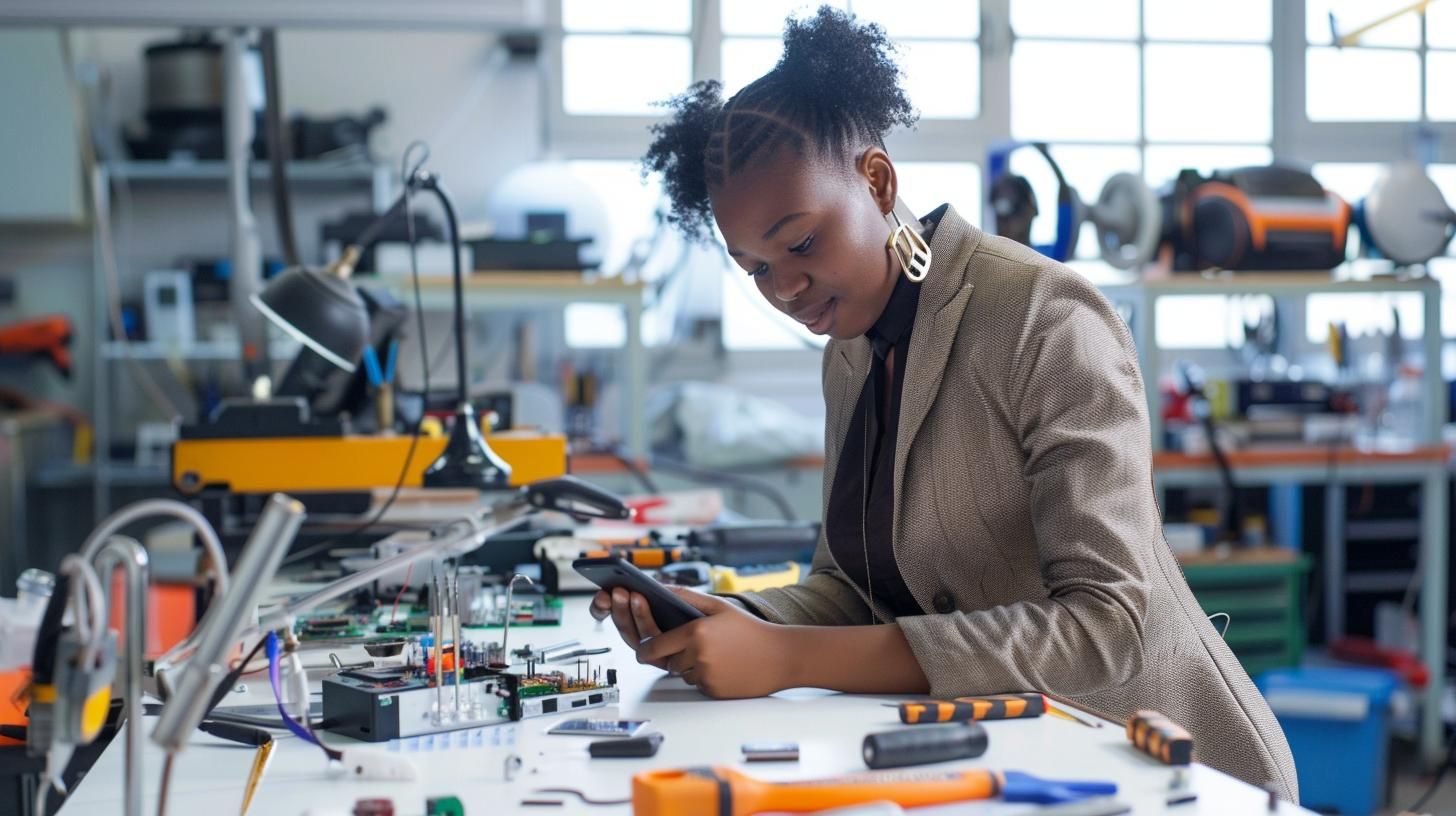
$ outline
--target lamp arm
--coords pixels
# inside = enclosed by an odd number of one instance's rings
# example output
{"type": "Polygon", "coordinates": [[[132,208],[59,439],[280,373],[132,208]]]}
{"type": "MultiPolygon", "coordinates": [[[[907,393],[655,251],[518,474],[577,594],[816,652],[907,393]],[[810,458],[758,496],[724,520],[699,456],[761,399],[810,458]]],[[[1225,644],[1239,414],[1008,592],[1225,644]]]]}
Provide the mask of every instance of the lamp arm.
{"type": "Polygon", "coordinates": [[[465,303],[463,287],[464,273],[461,260],[462,249],[458,218],[451,198],[437,175],[421,170],[410,181],[410,186],[430,191],[436,197],[445,213],[452,262],[454,302],[454,325],[456,352],[457,384],[457,405],[465,405],[468,401],[468,388],[466,350],[465,303]]]}
{"type": "Polygon", "coordinates": [[[405,182],[405,188],[386,211],[369,224],[345,250],[341,258],[329,268],[332,273],[346,277],[350,274],[361,253],[393,219],[405,212],[408,198],[414,191],[428,191],[435,197],[444,211],[451,251],[454,303],[454,324],[457,376],[457,404],[465,404],[468,400],[464,294],[463,289],[464,271],[461,264],[462,245],[457,214],[453,201],[437,175],[423,170],[418,170],[405,182]]]}

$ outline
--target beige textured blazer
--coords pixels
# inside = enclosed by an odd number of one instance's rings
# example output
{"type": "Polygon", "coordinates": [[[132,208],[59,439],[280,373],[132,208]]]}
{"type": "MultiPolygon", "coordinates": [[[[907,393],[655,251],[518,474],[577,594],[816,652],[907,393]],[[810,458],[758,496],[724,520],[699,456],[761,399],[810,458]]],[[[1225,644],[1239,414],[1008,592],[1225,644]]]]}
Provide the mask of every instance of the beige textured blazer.
{"type": "MultiPolygon", "coordinates": [[[[937,697],[1033,690],[1062,695],[1120,722],[1138,709],[1158,709],[1193,733],[1197,760],[1258,786],[1272,784],[1285,799],[1298,801],[1294,764],[1284,736],[1265,701],[1196,602],[1164,537],[1151,478],[1150,435],[1143,384],[1129,330],[1104,297],[1079,274],[1011,241],[985,234],[948,208],[932,235],[933,262],[920,297],[904,381],[895,465],[894,552],[906,584],[927,614],[897,620],[937,697]]],[[[738,596],[767,620],[788,624],[843,625],[872,623],[868,597],[842,574],[821,535],[810,575],[798,586],[738,596]]],[[[823,389],[827,410],[824,491],[826,503],[842,441],[873,358],[867,339],[829,342],[823,361],[823,389]]],[[[895,619],[881,606],[879,621],[895,619]]]]}

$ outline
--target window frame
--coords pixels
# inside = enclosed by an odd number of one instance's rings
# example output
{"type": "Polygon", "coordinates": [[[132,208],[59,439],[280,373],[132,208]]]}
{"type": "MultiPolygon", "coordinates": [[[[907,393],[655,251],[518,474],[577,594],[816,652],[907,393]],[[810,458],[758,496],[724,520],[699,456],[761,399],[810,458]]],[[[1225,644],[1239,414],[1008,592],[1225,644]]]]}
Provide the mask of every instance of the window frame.
{"type": "Polygon", "coordinates": [[[1316,162],[1375,162],[1384,164],[1403,159],[1419,159],[1442,164],[1456,163],[1456,122],[1431,121],[1427,117],[1426,92],[1426,60],[1428,51],[1455,52],[1452,48],[1430,48],[1426,43],[1424,14],[1421,20],[1421,37],[1417,48],[1390,46],[1358,46],[1374,50],[1413,51],[1420,57],[1419,75],[1421,104],[1418,120],[1398,122],[1314,122],[1308,118],[1306,104],[1307,78],[1306,53],[1311,46],[1307,41],[1305,0],[1279,0],[1274,3],[1274,99],[1275,106],[1274,157],[1296,157],[1304,166],[1316,162]]]}
{"type": "MultiPolygon", "coordinates": [[[[1425,101],[1427,51],[1456,52],[1456,48],[1428,48],[1424,30],[1419,44],[1421,95],[1420,121],[1410,122],[1311,122],[1306,109],[1306,0],[1272,0],[1270,27],[1272,130],[1268,144],[1274,161],[1290,161],[1306,167],[1319,162],[1388,162],[1416,158],[1436,164],[1456,164],[1456,122],[1429,121],[1425,101]],[[1434,139],[1418,139],[1420,133],[1430,133],[1434,139]]],[[[978,42],[981,56],[979,115],[973,119],[924,119],[914,131],[896,131],[887,140],[887,148],[897,159],[920,162],[972,162],[981,168],[983,202],[990,182],[985,159],[990,147],[1011,140],[1011,54],[1017,38],[1011,29],[1011,0],[981,0],[978,42]]],[[[569,160],[639,160],[650,143],[652,117],[572,115],[563,110],[562,63],[563,24],[560,0],[548,2],[540,65],[543,76],[540,96],[543,151],[569,160]]],[[[1089,38],[1078,42],[1136,43],[1138,56],[1139,137],[1136,142],[1065,141],[1054,144],[1099,146],[1132,145],[1138,149],[1139,165],[1128,172],[1144,173],[1148,146],[1199,146],[1199,142],[1148,141],[1146,125],[1146,47],[1149,43],[1216,42],[1184,39],[1148,39],[1143,3],[1139,1],[1137,38],[1089,38]]],[[[692,82],[715,77],[719,69],[724,36],[720,23],[721,4],[731,0],[693,0],[689,37],[692,41],[692,82]]],[[[818,357],[818,352],[787,347],[781,352],[742,351],[737,354],[818,357]]],[[[989,209],[982,207],[983,226],[991,220],[989,209]]],[[[1218,142],[1218,146],[1257,144],[1252,142],[1218,142]]],[[[1079,190],[1085,197],[1095,197],[1097,190],[1079,190]]],[[[1026,37],[1031,40],[1056,41],[1057,37],[1026,37]]]]}

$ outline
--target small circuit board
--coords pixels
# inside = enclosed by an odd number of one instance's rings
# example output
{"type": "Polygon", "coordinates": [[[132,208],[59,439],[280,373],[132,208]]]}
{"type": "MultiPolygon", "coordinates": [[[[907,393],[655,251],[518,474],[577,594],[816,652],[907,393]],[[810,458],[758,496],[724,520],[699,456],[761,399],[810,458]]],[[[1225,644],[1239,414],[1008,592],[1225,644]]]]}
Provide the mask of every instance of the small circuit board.
{"type": "Polygon", "coordinates": [[[369,616],[333,613],[301,616],[295,623],[294,632],[300,641],[325,643],[330,642],[357,642],[373,636],[375,628],[369,616]]]}
{"type": "Polygon", "coordinates": [[[346,670],[323,681],[323,718],[331,731],[362,740],[375,742],[462,729],[615,704],[619,701],[615,670],[588,674],[560,671],[525,674],[478,665],[443,673],[443,683],[437,685],[435,675],[416,665],[384,669],[346,670]]]}

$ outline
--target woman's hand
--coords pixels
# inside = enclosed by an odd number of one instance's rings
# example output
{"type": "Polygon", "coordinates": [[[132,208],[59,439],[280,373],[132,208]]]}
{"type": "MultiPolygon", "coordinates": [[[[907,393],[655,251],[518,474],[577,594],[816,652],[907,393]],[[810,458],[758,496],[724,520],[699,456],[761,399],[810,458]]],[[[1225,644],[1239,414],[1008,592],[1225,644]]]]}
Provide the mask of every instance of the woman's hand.
{"type": "Polygon", "coordinates": [[[669,587],[675,594],[707,616],[663,633],[654,622],[645,597],[622,588],[599,592],[593,599],[590,612],[600,621],[610,616],[626,643],[636,651],[639,662],[670,671],[714,698],[735,698],[764,696],[790,686],[785,669],[788,656],[782,648],[786,628],[762,620],[730,601],[683,588],[669,587]]]}
{"type": "MultiPolygon", "coordinates": [[[[638,654],[639,662],[648,662],[641,659],[641,648],[644,641],[661,634],[654,620],[645,596],[620,587],[609,590],[601,590],[594,596],[589,610],[595,619],[601,621],[610,617],[626,645],[638,654]]],[[[650,664],[668,670],[666,660],[650,664]]]]}

